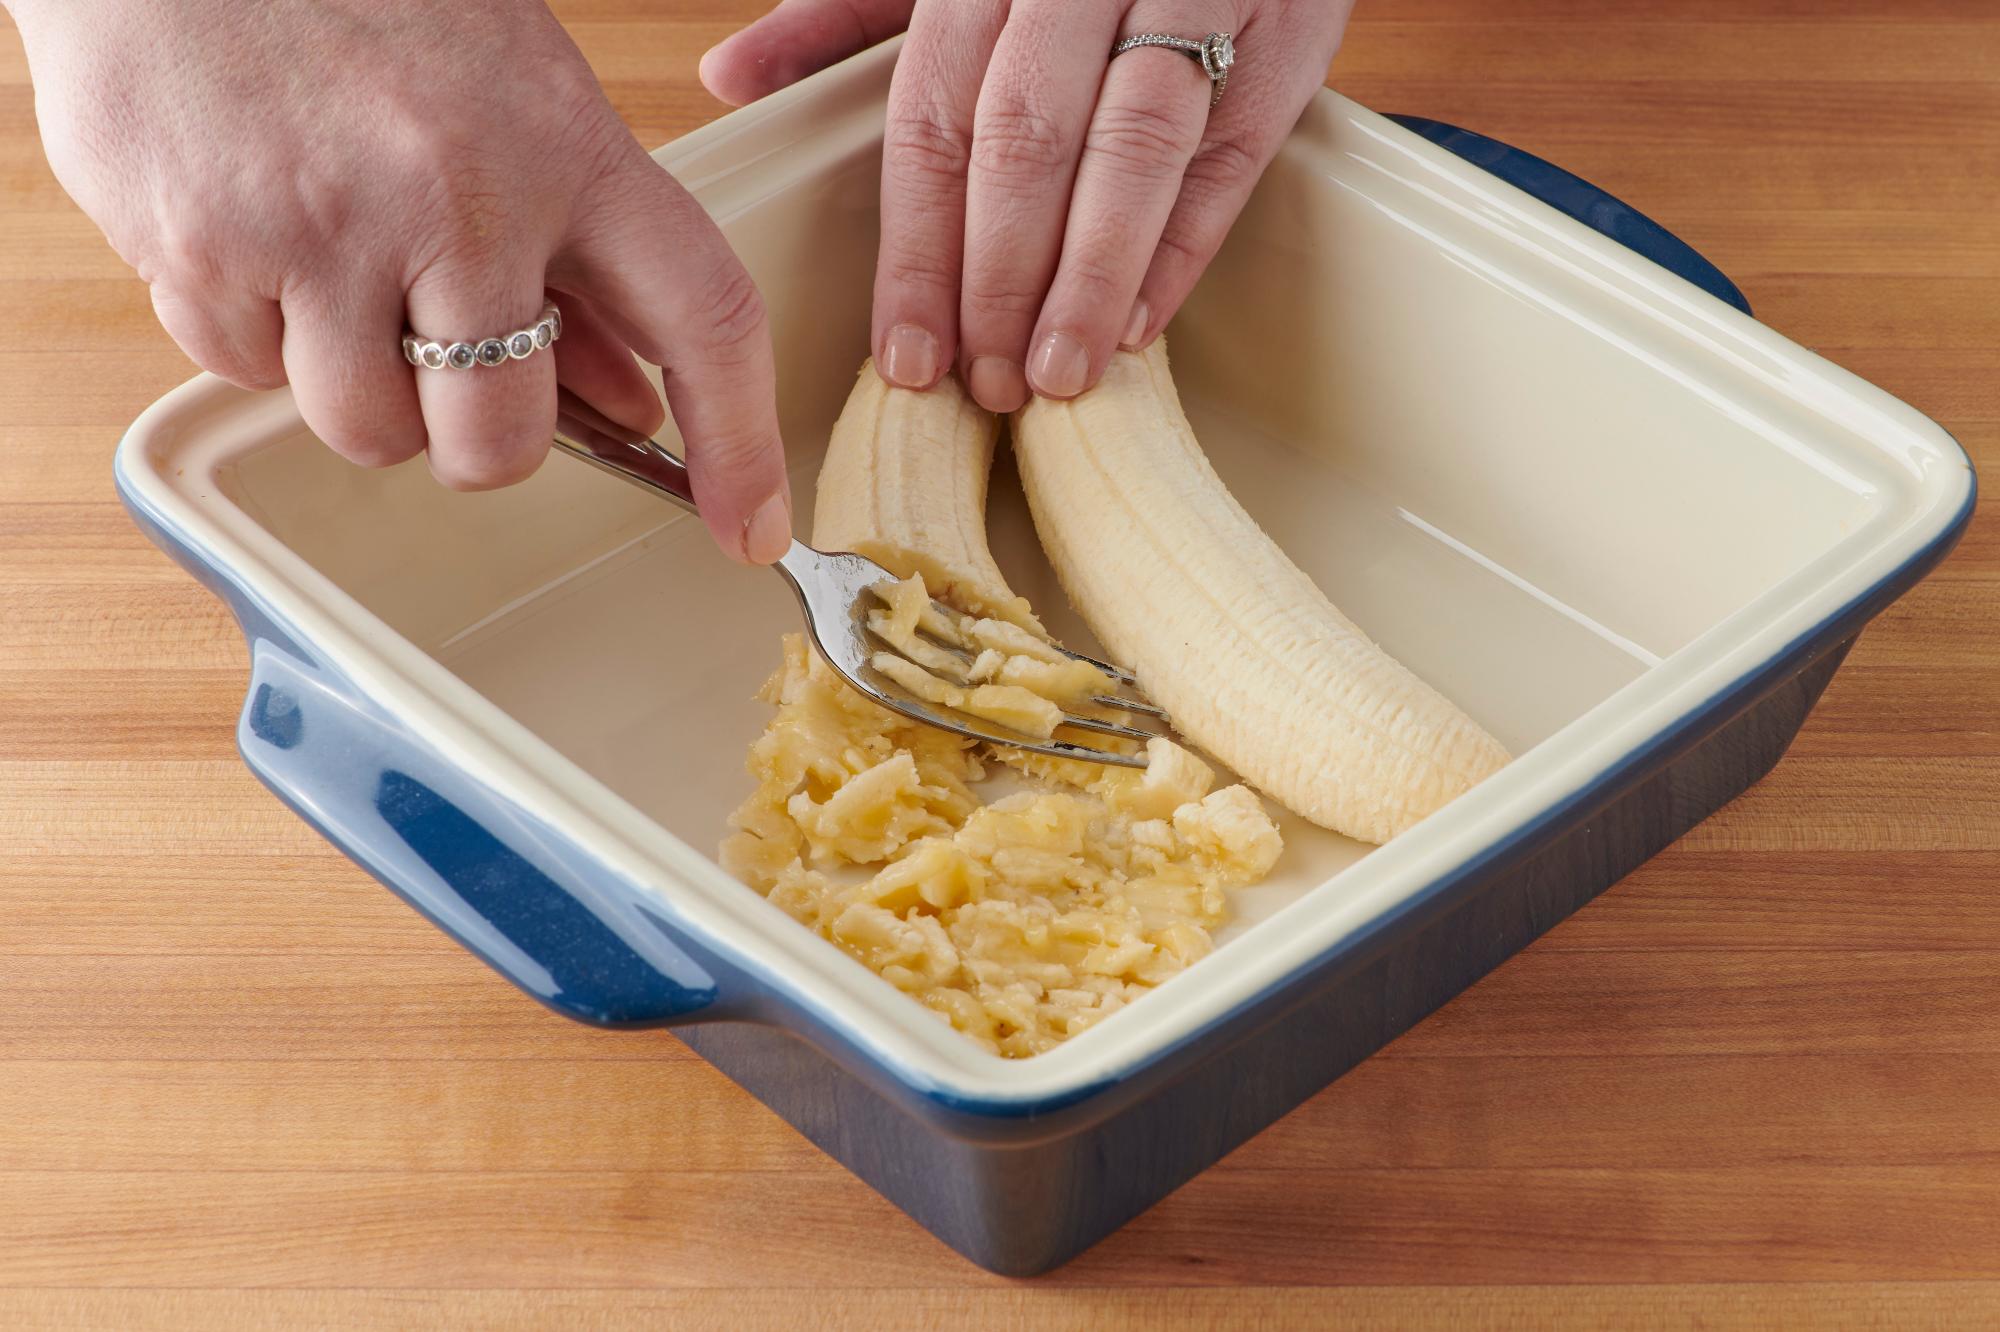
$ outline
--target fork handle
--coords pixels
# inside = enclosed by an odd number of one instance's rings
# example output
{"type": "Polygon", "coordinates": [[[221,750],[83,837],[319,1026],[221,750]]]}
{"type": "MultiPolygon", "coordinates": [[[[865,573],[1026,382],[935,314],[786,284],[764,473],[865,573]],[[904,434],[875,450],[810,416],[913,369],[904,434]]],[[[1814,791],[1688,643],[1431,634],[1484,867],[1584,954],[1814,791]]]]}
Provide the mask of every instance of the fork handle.
{"type": "Polygon", "coordinates": [[[687,466],[651,437],[610,420],[566,388],[558,388],[557,430],[552,443],[566,452],[610,474],[670,500],[691,512],[698,512],[687,466]]]}

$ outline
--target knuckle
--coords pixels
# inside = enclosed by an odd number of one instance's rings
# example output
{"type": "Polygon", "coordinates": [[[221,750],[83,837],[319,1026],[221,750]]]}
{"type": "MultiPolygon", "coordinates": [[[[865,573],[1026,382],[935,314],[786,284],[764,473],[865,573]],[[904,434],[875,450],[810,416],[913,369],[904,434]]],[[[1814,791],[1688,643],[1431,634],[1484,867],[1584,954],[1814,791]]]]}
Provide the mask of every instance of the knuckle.
{"type": "Polygon", "coordinates": [[[1190,163],[1182,179],[1179,200],[1158,244],[1156,262],[1197,274],[1204,269],[1216,253],[1259,172],[1261,159],[1254,149],[1234,140],[1219,140],[1203,146],[1190,163]]]}
{"type": "Polygon", "coordinates": [[[767,317],[761,296],[747,272],[733,261],[722,266],[703,287],[692,313],[703,330],[710,359],[723,363],[739,363],[761,354],[766,342],[767,317]]]}
{"type": "Polygon", "coordinates": [[[157,285],[166,285],[180,291],[208,290],[222,281],[226,265],[221,256],[217,228],[204,210],[171,204],[157,210],[140,269],[141,277],[157,285]]]}
{"type": "Polygon", "coordinates": [[[405,278],[437,266],[488,267],[518,256],[542,253],[561,227],[579,192],[578,173],[597,170],[607,151],[576,136],[542,135],[552,161],[426,136],[404,165],[409,175],[390,192],[391,200],[376,198],[369,205],[344,197],[346,190],[321,190],[303,204],[299,212],[310,220],[309,234],[351,245],[357,209],[369,216],[392,214],[399,230],[408,238],[397,247],[408,267],[405,278]]]}
{"type": "Polygon", "coordinates": [[[347,175],[320,163],[276,164],[261,161],[248,167],[236,187],[236,197],[244,203],[245,215],[234,224],[252,228],[253,248],[291,270],[319,272],[333,256],[353,245],[357,227],[380,225],[369,209],[370,190],[347,175]]]}
{"type": "Polygon", "coordinates": [[[1197,143],[1199,124],[1177,110],[1135,105],[1100,107],[1085,143],[1085,154],[1123,173],[1147,178],[1178,177],[1188,164],[1197,143]]]}
{"type": "Polygon", "coordinates": [[[1235,138],[1219,138],[1203,145],[1188,164],[1185,173],[1185,188],[1206,192],[1211,199],[1249,188],[1260,173],[1262,154],[1253,146],[1235,138]]]}
{"type": "Polygon", "coordinates": [[[538,470],[547,452],[546,446],[537,447],[533,441],[496,438],[486,438],[441,449],[434,442],[430,450],[431,471],[444,486],[455,491],[472,492],[503,488],[526,480],[538,470]]]}
{"type": "Polygon", "coordinates": [[[341,376],[331,379],[308,378],[294,386],[301,412],[314,435],[340,456],[367,468],[390,466],[410,458],[425,448],[426,436],[421,418],[413,410],[388,404],[380,392],[371,392],[356,377],[341,376]]]}
{"type": "Polygon", "coordinates": [[[152,299],[157,317],[177,344],[197,365],[242,388],[257,390],[279,387],[286,381],[280,354],[275,346],[260,347],[248,344],[240,337],[233,336],[199,300],[183,297],[160,285],[152,289],[152,299]]]}
{"type": "Polygon", "coordinates": [[[1079,246],[1063,260],[1063,280],[1087,303],[1107,302],[1123,290],[1127,281],[1125,260],[1130,248],[1130,237],[1104,236],[1095,243],[1079,246]]]}
{"type": "Polygon", "coordinates": [[[1007,97],[980,114],[971,150],[971,169],[1001,180],[1041,180],[1066,163],[1069,148],[1060,123],[1021,98],[1007,97]]]}
{"type": "Polygon", "coordinates": [[[956,293],[959,279],[957,265],[922,247],[903,246],[882,258],[879,271],[891,287],[907,290],[918,289],[956,293]]]}
{"type": "Polygon", "coordinates": [[[747,475],[782,455],[781,447],[774,438],[759,430],[740,428],[710,430],[692,448],[703,474],[734,476],[747,475]]]}
{"type": "Polygon", "coordinates": [[[970,164],[972,137],[952,120],[942,107],[923,103],[890,118],[884,141],[885,168],[892,174],[922,186],[946,186],[964,179],[970,164]]]}
{"type": "Polygon", "coordinates": [[[573,52],[561,58],[531,62],[525,76],[533,94],[529,104],[542,106],[560,125],[579,125],[578,114],[588,110],[593,118],[601,118],[599,110],[607,105],[599,80],[587,61],[573,52]]]}
{"type": "Polygon", "coordinates": [[[287,381],[281,362],[275,356],[262,356],[232,348],[218,348],[210,357],[196,356],[196,361],[209,371],[237,386],[252,391],[270,390],[283,386],[287,381]]]}
{"type": "Polygon", "coordinates": [[[1217,246],[1210,243],[1206,234],[1187,228],[1170,228],[1162,235],[1156,251],[1155,262],[1157,266],[1175,268],[1195,273],[1202,271],[1212,257],[1217,246]]]}
{"type": "Polygon", "coordinates": [[[423,450],[425,443],[422,431],[410,423],[371,423],[336,415],[331,418],[308,422],[317,437],[335,453],[355,464],[372,469],[393,466],[407,460],[423,450]]]}
{"type": "Polygon", "coordinates": [[[620,185],[640,167],[664,176],[613,110],[587,68],[582,73],[588,85],[549,103],[566,109],[563,122],[551,139],[551,165],[557,173],[574,174],[579,196],[611,181],[620,185]]]}
{"type": "Polygon", "coordinates": [[[994,321],[1030,321],[1039,311],[1042,299],[1041,293],[1005,285],[993,280],[974,280],[969,278],[964,289],[963,300],[967,322],[994,321]]]}
{"type": "Polygon", "coordinates": [[[425,257],[433,264],[446,260],[468,267],[488,267],[512,246],[505,190],[495,174],[481,163],[459,160],[441,163],[430,186],[425,212],[432,222],[433,250],[425,257]]]}

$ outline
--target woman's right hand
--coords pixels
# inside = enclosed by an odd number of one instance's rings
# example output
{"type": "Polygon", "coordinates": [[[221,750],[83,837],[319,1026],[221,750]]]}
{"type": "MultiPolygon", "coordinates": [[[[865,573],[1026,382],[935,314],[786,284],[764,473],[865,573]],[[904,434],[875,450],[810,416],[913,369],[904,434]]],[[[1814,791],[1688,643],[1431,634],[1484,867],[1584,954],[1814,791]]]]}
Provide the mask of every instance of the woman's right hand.
{"type": "Polygon", "coordinates": [[[704,517],[726,553],[761,563],[777,558],[789,543],[790,517],[767,325],[757,290],[707,215],[623,128],[581,56],[540,0],[431,5],[379,0],[6,0],[24,34],[45,146],[58,178],[146,282],[165,329],[202,366],[246,388],[291,385],[307,424],[338,453],[365,465],[395,464],[427,449],[432,472],[458,490],[502,486],[533,473],[551,444],[557,378],[623,425],[655,431],[665,415],[630,353],[660,365],[704,517]],[[400,348],[405,326],[438,341],[475,340],[533,323],[552,289],[565,321],[556,352],[464,371],[413,369],[400,348]]]}

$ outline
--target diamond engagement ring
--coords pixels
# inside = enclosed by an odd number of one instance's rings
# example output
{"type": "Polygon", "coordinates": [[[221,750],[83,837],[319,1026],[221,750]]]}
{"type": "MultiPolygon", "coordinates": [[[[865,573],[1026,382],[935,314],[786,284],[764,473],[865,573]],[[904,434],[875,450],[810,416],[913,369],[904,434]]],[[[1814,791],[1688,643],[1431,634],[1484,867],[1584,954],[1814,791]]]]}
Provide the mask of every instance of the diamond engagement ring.
{"type": "Polygon", "coordinates": [[[551,345],[561,337],[562,323],[559,308],[552,301],[545,304],[536,322],[527,327],[499,336],[471,342],[459,341],[448,344],[407,332],[402,339],[403,354],[412,365],[429,369],[470,369],[476,366],[497,366],[509,360],[522,360],[551,345]]]}
{"type": "Polygon", "coordinates": [[[1229,71],[1235,61],[1232,33],[1218,32],[1198,40],[1157,33],[1140,33],[1119,41],[1112,50],[1113,57],[1138,48],[1151,46],[1177,50],[1197,61],[1211,82],[1210,108],[1221,99],[1227,83],[1229,71]]]}

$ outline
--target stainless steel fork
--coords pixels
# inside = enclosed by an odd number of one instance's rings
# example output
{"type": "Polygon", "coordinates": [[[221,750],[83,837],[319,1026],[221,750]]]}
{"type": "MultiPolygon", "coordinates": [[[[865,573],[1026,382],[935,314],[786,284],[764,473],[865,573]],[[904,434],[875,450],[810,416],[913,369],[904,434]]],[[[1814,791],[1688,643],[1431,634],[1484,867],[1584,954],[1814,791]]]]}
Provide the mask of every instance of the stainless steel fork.
{"type": "MultiPolygon", "coordinates": [[[[970,738],[1053,756],[1134,768],[1146,767],[1146,753],[1126,754],[1058,739],[1037,739],[983,720],[942,710],[910,693],[871,666],[871,657],[894,647],[877,639],[867,627],[867,611],[877,604],[869,589],[897,576],[879,564],[850,552],[822,552],[796,540],[774,566],[799,598],[810,637],[820,653],[849,684],[883,706],[913,720],[970,738]]],[[[693,512],[698,512],[685,465],[658,442],[614,423],[566,389],[559,389],[558,424],[554,444],[570,455],[693,512]]],[[[1122,669],[1058,646],[1057,650],[1097,667],[1119,683],[1120,693],[1094,697],[1093,702],[1165,724],[1165,713],[1139,695],[1131,675],[1122,669]]],[[[1107,720],[1064,712],[1064,727],[1144,742],[1157,733],[1107,720]]],[[[947,616],[959,613],[934,601],[947,616]]]]}

